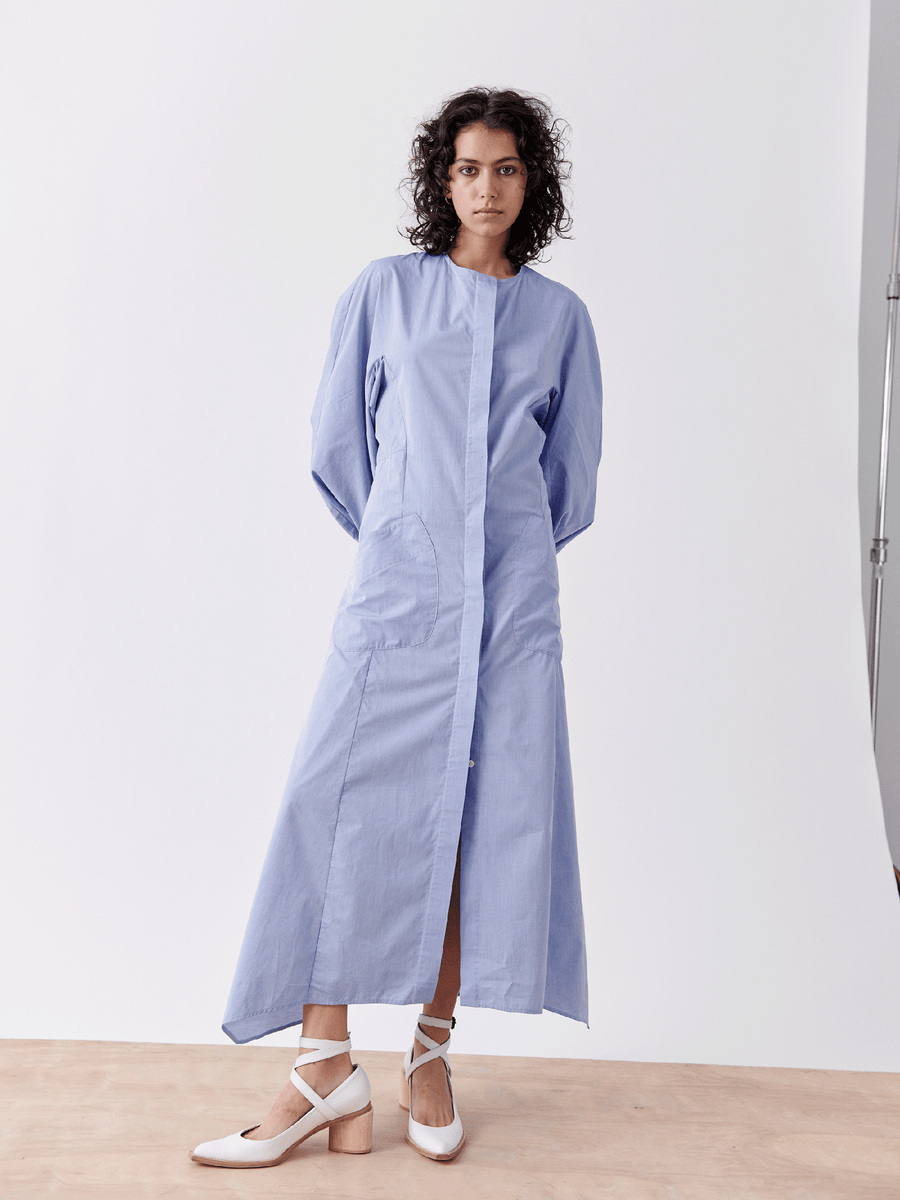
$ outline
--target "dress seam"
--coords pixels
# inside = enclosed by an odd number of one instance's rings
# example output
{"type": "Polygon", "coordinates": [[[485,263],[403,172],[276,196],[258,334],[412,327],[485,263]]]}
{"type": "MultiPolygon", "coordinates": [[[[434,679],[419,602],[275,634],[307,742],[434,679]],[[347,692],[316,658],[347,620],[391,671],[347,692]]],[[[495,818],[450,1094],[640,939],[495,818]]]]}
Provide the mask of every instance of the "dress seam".
{"type": "Polygon", "coordinates": [[[334,854],[343,796],[353,748],[359,724],[360,715],[372,661],[373,651],[368,651],[370,655],[360,693],[359,703],[349,746],[340,790],[328,868],[322,895],[323,895],[319,924],[306,987],[306,995],[310,992],[318,954],[318,950],[324,918],[324,913],[328,898],[330,878],[332,873],[334,854]]]}

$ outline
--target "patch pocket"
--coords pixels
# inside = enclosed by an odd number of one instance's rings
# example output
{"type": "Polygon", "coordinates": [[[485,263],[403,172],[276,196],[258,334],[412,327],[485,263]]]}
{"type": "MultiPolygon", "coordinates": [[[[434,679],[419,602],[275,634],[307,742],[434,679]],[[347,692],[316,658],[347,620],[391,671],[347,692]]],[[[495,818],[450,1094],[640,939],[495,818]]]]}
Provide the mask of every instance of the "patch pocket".
{"type": "Polygon", "coordinates": [[[420,517],[410,513],[366,533],[360,544],[349,581],[337,613],[333,633],[334,645],[344,651],[384,650],[418,645],[430,638],[436,622],[438,603],[438,582],[434,545],[420,517]]]}
{"type": "Polygon", "coordinates": [[[514,615],[514,633],[516,641],[526,649],[546,654],[558,660],[562,659],[562,644],[560,614],[558,595],[559,588],[555,549],[549,528],[541,517],[531,515],[526,523],[515,549],[515,569],[516,599],[514,615]]]}

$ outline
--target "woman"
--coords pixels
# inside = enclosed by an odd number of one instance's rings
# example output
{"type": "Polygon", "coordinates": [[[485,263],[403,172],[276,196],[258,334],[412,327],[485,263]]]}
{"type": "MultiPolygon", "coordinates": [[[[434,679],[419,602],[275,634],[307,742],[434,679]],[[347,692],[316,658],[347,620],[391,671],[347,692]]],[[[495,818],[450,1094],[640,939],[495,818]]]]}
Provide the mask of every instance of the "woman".
{"type": "Polygon", "coordinates": [[[416,135],[410,169],[417,224],[406,233],[421,252],[373,261],[338,302],[327,361],[313,411],[313,479],[339,523],[361,544],[337,615],[330,652],[293,765],[249,922],[223,1028],[238,1043],[302,1022],[301,1053],[289,1082],[260,1126],[196,1148],[194,1161],[221,1166],[271,1166],[311,1133],[328,1126],[330,1149],[360,1153],[371,1149],[371,1096],[364,1071],[350,1064],[347,1003],[425,1003],[401,1076],[401,1101],[410,1111],[407,1141],[429,1159],[449,1160],[466,1139],[452,1097],[446,1055],[455,1002],[529,1014],[547,1009],[586,1022],[586,974],[563,685],[555,552],[592,523],[600,447],[601,382],[595,341],[587,310],[573,293],[527,267],[570,224],[560,190],[565,165],[557,124],[544,103],[514,92],[477,88],[451,98],[416,135]]]}

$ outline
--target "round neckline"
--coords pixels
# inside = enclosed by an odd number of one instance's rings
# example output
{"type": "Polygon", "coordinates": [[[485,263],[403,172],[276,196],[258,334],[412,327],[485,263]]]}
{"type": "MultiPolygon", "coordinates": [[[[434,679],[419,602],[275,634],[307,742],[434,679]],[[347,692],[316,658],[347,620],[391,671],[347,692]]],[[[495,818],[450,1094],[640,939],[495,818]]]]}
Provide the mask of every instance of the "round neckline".
{"type": "Polygon", "coordinates": [[[493,279],[498,285],[504,285],[513,283],[521,277],[526,268],[524,264],[520,266],[515,275],[505,278],[501,278],[469,268],[463,267],[455,263],[447,252],[443,252],[442,256],[454,270],[459,271],[489,279],[493,279]]]}

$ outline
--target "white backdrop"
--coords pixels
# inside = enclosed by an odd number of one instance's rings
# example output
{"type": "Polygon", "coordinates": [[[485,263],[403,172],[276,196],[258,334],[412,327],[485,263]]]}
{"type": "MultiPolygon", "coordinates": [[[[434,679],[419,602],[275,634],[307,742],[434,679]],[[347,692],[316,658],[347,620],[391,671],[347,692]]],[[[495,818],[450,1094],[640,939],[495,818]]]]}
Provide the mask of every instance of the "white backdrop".
{"type": "MultiPolygon", "coordinates": [[[[2,890],[5,1036],[213,1042],[294,743],[316,681],[354,547],[320,503],[308,475],[308,417],[335,298],[369,259],[409,249],[394,231],[402,212],[396,192],[415,122],[446,94],[481,81],[546,94],[572,125],[576,235],[541,270],[575,288],[592,310],[606,374],[607,433],[596,527],[561,555],[567,672],[592,975],[592,1025],[464,1009],[455,1044],[462,1051],[900,1071],[900,923],[868,734],[856,509],[856,338],[862,207],[868,10],[863,0],[760,0],[752,7],[704,0],[438,6],[172,0],[137,3],[6,1],[0,31],[4,191],[2,508],[4,732],[2,890]]],[[[410,1038],[411,1010],[356,1008],[350,1021],[357,1046],[402,1049],[410,1038]]]]}

